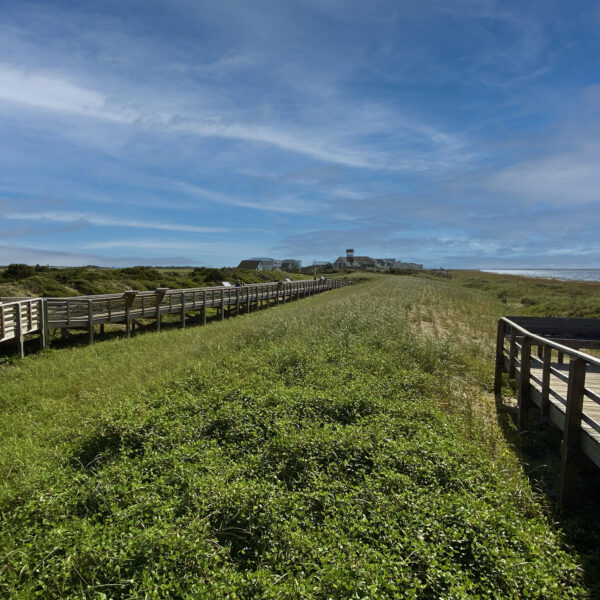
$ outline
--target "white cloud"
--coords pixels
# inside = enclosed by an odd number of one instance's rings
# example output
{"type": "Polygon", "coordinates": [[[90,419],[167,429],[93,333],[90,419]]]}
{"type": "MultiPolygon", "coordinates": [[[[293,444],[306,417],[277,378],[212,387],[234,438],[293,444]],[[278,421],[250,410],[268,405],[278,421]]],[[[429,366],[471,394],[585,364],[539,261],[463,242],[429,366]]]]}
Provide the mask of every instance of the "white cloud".
{"type": "Polygon", "coordinates": [[[254,256],[264,254],[265,249],[258,237],[254,240],[245,240],[237,242],[226,241],[220,242],[205,242],[170,240],[136,239],[115,239],[85,244],[82,249],[91,251],[118,250],[134,253],[141,250],[144,254],[162,252],[171,254],[182,253],[186,256],[196,256],[195,262],[236,266],[240,260],[254,256]]]}
{"type": "Polygon", "coordinates": [[[208,227],[151,221],[135,220],[125,218],[121,219],[102,216],[89,213],[61,212],[62,211],[48,211],[44,212],[35,212],[29,213],[15,212],[11,212],[4,215],[5,218],[13,220],[44,221],[74,223],[79,222],[92,225],[117,227],[149,229],[184,232],[203,233],[216,233],[229,231],[224,228],[208,227]]]}
{"type": "Polygon", "coordinates": [[[340,99],[334,99],[333,104],[316,112],[319,118],[313,125],[300,126],[279,121],[266,124],[243,119],[230,111],[198,107],[198,94],[169,99],[168,94],[161,94],[160,103],[147,100],[148,90],[135,90],[125,84],[120,92],[106,93],[80,84],[76,81],[58,74],[42,72],[0,64],[0,101],[31,109],[62,112],[163,133],[189,134],[201,137],[211,137],[265,144],[307,156],[320,161],[356,168],[379,169],[398,171],[426,171],[433,168],[444,169],[469,162],[474,157],[461,151],[463,144],[459,137],[441,131],[416,119],[410,119],[375,105],[348,106],[340,99]],[[393,134],[394,143],[386,142],[387,150],[380,150],[368,143],[361,142],[361,137],[376,134],[393,134]],[[325,129],[317,122],[330,112],[336,116],[325,129]],[[417,151],[411,146],[415,143],[431,145],[431,151],[417,151]]]}
{"type": "Polygon", "coordinates": [[[109,108],[106,97],[98,91],[88,89],[61,77],[43,73],[37,73],[0,64],[0,100],[45,110],[60,111],[124,123],[131,120],[132,115],[127,116],[118,114],[109,108]]]}
{"type": "Polygon", "coordinates": [[[20,263],[49,265],[56,266],[79,266],[89,264],[100,266],[122,266],[145,265],[155,266],[166,265],[194,265],[201,264],[197,260],[184,256],[156,256],[152,257],[126,256],[108,257],[95,254],[20,246],[0,246],[0,264],[20,263]]]}
{"type": "Polygon", "coordinates": [[[308,201],[293,197],[282,197],[275,199],[263,199],[259,201],[246,200],[211,190],[182,181],[175,181],[171,183],[180,189],[185,192],[214,202],[264,211],[285,213],[292,214],[314,214],[322,206],[315,202],[308,201]]]}
{"type": "MultiPolygon", "coordinates": [[[[85,244],[84,248],[91,250],[122,248],[151,249],[167,249],[177,251],[181,250],[194,251],[213,251],[218,250],[219,252],[231,250],[232,246],[231,242],[197,242],[166,240],[159,241],[150,239],[126,239],[124,240],[110,240],[85,244]]],[[[243,244],[239,246],[245,247],[243,244]]]]}
{"type": "MultiPolygon", "coordinates": [[[[518,199],[529,204],[534,203],[548,204],[560,206],[567,205],[579,205],[600,202],[600,170],[598,161],[591,155],[565,154],[566,155],[542,157],[536,160],[527,161],[498,171],[483,181],[483,187],[493,192],[518,199]]],[[[600,151],[596,154],[600,159],[600,151]]]]}

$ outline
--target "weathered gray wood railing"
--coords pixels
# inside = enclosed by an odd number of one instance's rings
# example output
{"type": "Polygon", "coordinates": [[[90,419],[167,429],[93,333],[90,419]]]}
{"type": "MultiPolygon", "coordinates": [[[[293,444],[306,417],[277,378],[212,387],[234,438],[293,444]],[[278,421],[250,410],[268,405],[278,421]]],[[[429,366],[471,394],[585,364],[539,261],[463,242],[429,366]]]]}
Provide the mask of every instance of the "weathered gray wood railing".
{"type": "Polygon", "coordinates": [[[40,335],[40,341],[43,348],[46,344],[44,322],[44,302],[42,298],[0,298],[0,343],[13,340],[16,341],[20,355],[24,356],[24,336],[28,334],[36,333],[40,335]]]}
{"type": "Polygon", "coordinates": [[[17,299],[2,305],[2,320],[0,324],[1,341],[17,340],[23,356],[23,336],[27,333],[39,333],[43,348],[48,344],[51,330],[83,329],[88,331],[89,342],[93,344],[96,325],[103,331],[105,324],[123,324],[128,336],[141,319],[154,319],[156,330],[160,331],[163,315],[179,315],[181,327],[185,327],[187,312],[200,311],[204,323],[206,323],[208,309],[216,309],[216,313],[222,320],[226,316],[286,302],[329,290],[348,286],[351,282],[338,279],[307,280],[252,284],[235,287],[212,287],[177,289],[159,288],[152,291],[141,291],[133,290],[118,294],[111,294],[57,298],[17,299]]]}
{"type": "Polygon", "coordinates": [[[600,348],[600,319],[550,319],[527,317],[505,317],[498,321],[494,391],[500,394],[502,386],[502,373],[506,372],[518,382],[518,423],[520,430],[525,430],[529,425],[530,410],[537,405],[542,416],[546,417],[563,431],[559,495],[560,506],[566,506],[573,498],[578,467],[582,453],[586,455],[600,468],[600,359],[580,351],[579,348],[600,348]],[[569,358],[568,368],[563,363],[565,357],[569,358]],[[537,347],[537,357],[532,352],[532,347],[537,347]]]}

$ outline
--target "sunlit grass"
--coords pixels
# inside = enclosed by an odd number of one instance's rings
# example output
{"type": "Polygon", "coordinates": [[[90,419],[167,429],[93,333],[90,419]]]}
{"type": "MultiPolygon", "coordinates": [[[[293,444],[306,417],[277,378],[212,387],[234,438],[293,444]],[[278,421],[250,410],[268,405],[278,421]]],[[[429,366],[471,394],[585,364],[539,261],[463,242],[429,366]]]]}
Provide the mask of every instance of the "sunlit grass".
{"type": "Polygon", "coordinates": [[[575,557],[568,555],[499,429],[490,397],[494,327],[502,303],[450,282],[416,278],[367,276],[370,285],[358,285],[205,327],[166,331],[32,356],[1,369],[0,394],[4,418],[0,426],[3,524],[1,553],[8,558],[0,569],[0,593],[17,598],[102,598],[566,598],[584,597],[575,557]]]}

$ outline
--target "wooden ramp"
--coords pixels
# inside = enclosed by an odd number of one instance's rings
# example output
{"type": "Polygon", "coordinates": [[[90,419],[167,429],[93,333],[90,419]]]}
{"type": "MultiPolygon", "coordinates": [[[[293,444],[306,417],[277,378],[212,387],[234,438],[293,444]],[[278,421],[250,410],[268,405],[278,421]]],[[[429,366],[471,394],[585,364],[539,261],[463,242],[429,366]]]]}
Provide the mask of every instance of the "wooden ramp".
{"type": "Polygon", "coordinates": [[[537,407],[541,415],[546,417],[563,431],[561,465],[560,503],[565,506],[572,498],[578,463],[583,452],[600,468],[600,359],[580,351],[579,348],[600,348],[600,320],[590,319],[557,319],[522,317],[506,317],[499,320],[496,356],[495,393],[500,393],[502,384],[502,372],[506,372],[517,381],[519,392],[519,427],[523,432],[532,426],[529,417],[530,408],[537,407]],[[537,356],[531,351],[537,347],[537,356]],[[569,360],[568,365],[564,361],[566,356],[569,360]]]}

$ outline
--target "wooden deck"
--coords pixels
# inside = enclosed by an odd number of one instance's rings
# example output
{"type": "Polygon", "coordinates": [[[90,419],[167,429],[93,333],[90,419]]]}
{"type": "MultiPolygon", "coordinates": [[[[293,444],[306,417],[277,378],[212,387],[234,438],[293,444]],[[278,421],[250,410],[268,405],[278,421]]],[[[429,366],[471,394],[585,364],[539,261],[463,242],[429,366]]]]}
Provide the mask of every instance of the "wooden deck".
{"type": "Polygon", "coordinates": [[[160,332],[162,319],[166,315],[177,315],[181,326],[185,327],[188,313],[199,313],[205,325],[209,309],[213,310],[220,319],[303,298],[330,290],[341,288],[352,284],[345,280],[325,278],[321,279],[251,284],[238,287],[230,286],[178,289],[159,288],[152,291],[131,290],[120,294],[113,294],[58,298],[16,299],[0,299],[0,342],[16,342],[22,357],[24,353],[24,335],[29,334],[39,334],[42,347],[48,346],[51,331],[62,330],[87,330],[90,344],[94,342],[96,327],[103,331],[106,324],[117,324],[124,325],[127,337],[142,320],[152,320],[156,330],[160,332]]]}
{"type": "Polygon", "coordinates": [[[507,317],[499,320],[496,356],[495,392],[500,394],[503,370],[517,381],[519,392],[519,428],[524,431],[531,427],[530,410],[536,406],[542,416],[546,417],[563,431],[561,470],[560,503],[564,505],[571,501],[581,453],[586,455],[600,468],[600,359],[581,352],[579,348],[600,348],[600,320],[588,319],[552,319],[513,317],[507,317]],[[564,363],[565,356],[570,360],[564,363]]]}

